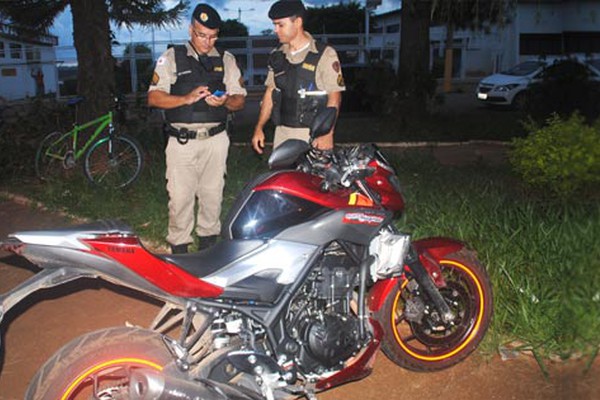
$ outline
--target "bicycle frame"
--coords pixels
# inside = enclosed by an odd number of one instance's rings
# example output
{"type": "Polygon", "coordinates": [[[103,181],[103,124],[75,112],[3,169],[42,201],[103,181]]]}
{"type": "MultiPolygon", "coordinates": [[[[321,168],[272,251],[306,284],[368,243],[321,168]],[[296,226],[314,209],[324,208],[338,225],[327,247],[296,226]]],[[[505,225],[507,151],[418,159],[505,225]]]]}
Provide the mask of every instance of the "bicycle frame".
{"type": "Polygon", "coordinates": [[[60,136],[48,149],[46,153],[47,156],[63,160],[66,158],[66,154],[54,154],[50,151],[55,145],[64,141],[67,137],[72,136],[72,143],[71,147],[74,159],[78,160],[95,141],[104,129],[107,127],[109,128],[109,137],[113,132],[113,112],[109,111],[108,113],[84,124],[80,125],[75,124],[73,129],[60,136]],[[94,132],[81,149],[77,149],[77,144],[79,133],[92,126],[99,124],[98,125],[94,132]]]}

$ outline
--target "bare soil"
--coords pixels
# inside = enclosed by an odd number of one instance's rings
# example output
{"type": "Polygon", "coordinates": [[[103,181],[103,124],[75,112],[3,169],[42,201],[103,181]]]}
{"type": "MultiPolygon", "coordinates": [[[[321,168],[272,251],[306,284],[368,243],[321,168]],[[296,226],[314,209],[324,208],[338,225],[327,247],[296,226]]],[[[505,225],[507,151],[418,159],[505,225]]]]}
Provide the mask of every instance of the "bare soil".
{"type": "MultiPolygon", "coordinates": [[[[498,356],[486,357],[477,353],[459,365],[438,373],[414,373],[395,366],[380,352],[370,377],[321,393],[318,398],[325,400],[342,399],[348,400],[415,399],[442,398],[446,400],[459,399],[538,399],[542,400],[567,399],[600,399],[600,361],[596,363],[585,376],[583,361],[549,364],[550,378],[546,380],[532,357],[522,356],[504,362],[498,356]]],[[[129,323],[147,327],[159,306],[133,293],[111,285],[92,281],[77,281],[67,286],[36,293],[10,311],[1,325],[2,345],[0,352],[0,400],[13,400],[22,399],[29,381],[45,360],[70,340],[92,330],[129,323]]],[[[69,224],[66,218],[11,201],[0,200],[0,240],[13,231],[64,226],[69,224]]],[[[0,293],[4,293],[32,275],[37,269],[14,255],[0,252],[0,293]]]]}

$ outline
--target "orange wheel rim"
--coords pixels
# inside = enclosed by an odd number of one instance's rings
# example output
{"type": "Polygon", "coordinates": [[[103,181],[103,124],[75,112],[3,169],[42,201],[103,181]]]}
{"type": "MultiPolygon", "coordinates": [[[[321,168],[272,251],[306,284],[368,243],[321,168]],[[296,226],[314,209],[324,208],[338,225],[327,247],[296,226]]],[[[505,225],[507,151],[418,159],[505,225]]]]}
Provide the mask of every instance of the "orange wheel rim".
{"type": "Polygon", "coordinates": [[[415,358],[423,361],[432,362],[441,361],[453,357],[465,348],[476,336],[479,331],[485,312],[485,301],[483,288],[481,282],[467,266],[459,262],[452,260],[441,260],[440,265],[449,265],[467,274],[471,279],[474,284],[478,294],[478,299],[477,304],[478,312],[476,320],[467,336],[459,345],[448,352],[438,355],[429,355],[421,354],[411,349],[405,342],[400,335],[395,319],[400,298],[406,285],[408,284],[408,280],[404,281],[400,290],[396,293],[390,317],[396,342],[406,353],[415,358]]]}
{"type": "Polygon", "coordinates": [[[141,368],[148,367],[158,371],[162,371],[163,367],[151,361],[138,358],[119,358],[97,364],[89,368],[78,376],[67,388],[60,399],[61,400],[68,400],[73,393],[79,388],[79,385],[94,374],[106,369],[124,365],[132,366],[136,366],[141,368]]]}

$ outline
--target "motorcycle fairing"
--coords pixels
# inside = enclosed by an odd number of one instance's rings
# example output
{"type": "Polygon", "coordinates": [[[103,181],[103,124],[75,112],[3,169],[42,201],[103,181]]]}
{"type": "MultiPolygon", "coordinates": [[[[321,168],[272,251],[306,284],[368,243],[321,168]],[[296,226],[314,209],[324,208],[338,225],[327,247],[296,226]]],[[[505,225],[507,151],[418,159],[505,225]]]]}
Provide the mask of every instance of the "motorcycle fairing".
{"type": "Polygon", "coordinates": [[[301,242],[314,244],[322,246],[335,240],[341,240],[362,245],[367,246],[384,225],[391,222],[393,215],[390,211],[367,208],[350,208],[330,211],[310,221],[290,227],[276,236],[277,239],[301,242]],[[348,214],[358,214],[362,213],[367,214],[373,217],[362,223],[357,223],[357,221],[348,221],[348,214]],[[372,222],[377,220],[377,225],[372,222]]]}
{"type": "Polygon", "coordinates": [[[301,198],[317,204],[321,206],[334,209],[348,207],[349,198],[352,192],[350,189],[342,189],[335,191],[327,191],[325,192],[320,189],[323,181],[321,177],[304,173],[300,171],[284,171],[281,173],[273,175],[255,187],[254,192],[266,190],[270,190],[301,198]]]}
{"type": "MultiPolygon", "coordinates": [[[[449,254],[455,253],[465,247],[465,243],[449,238],[436,237],[432,238],[427,238],[415,241],[412,244],[429,275],[438,288],[446,285],[440,272],[439,261],[449,254]]],[[[392,278],[377,281],[370,290],[369,295],[369,308],[372,313],[376,312],[380,310],[389,292],[396,289],[399,282],[399,278],[392,278]]]]}

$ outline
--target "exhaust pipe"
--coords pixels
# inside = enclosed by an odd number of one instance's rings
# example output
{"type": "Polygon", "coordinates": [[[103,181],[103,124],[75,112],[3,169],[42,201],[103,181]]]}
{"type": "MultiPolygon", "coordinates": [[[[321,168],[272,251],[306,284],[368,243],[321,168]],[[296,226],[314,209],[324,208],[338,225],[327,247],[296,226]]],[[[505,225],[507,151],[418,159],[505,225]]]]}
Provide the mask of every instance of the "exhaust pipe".
{"type": "Polygon", "coordinates": [[[130,378],[129,395],[129,399],[134,400],[256,400],[261,398],[259,395],[251,396],[231,386],[208,380],[196,381],[182,379],[174,376],[162,374],[150,369],[139,369],[132,372],[130,378]]]}

